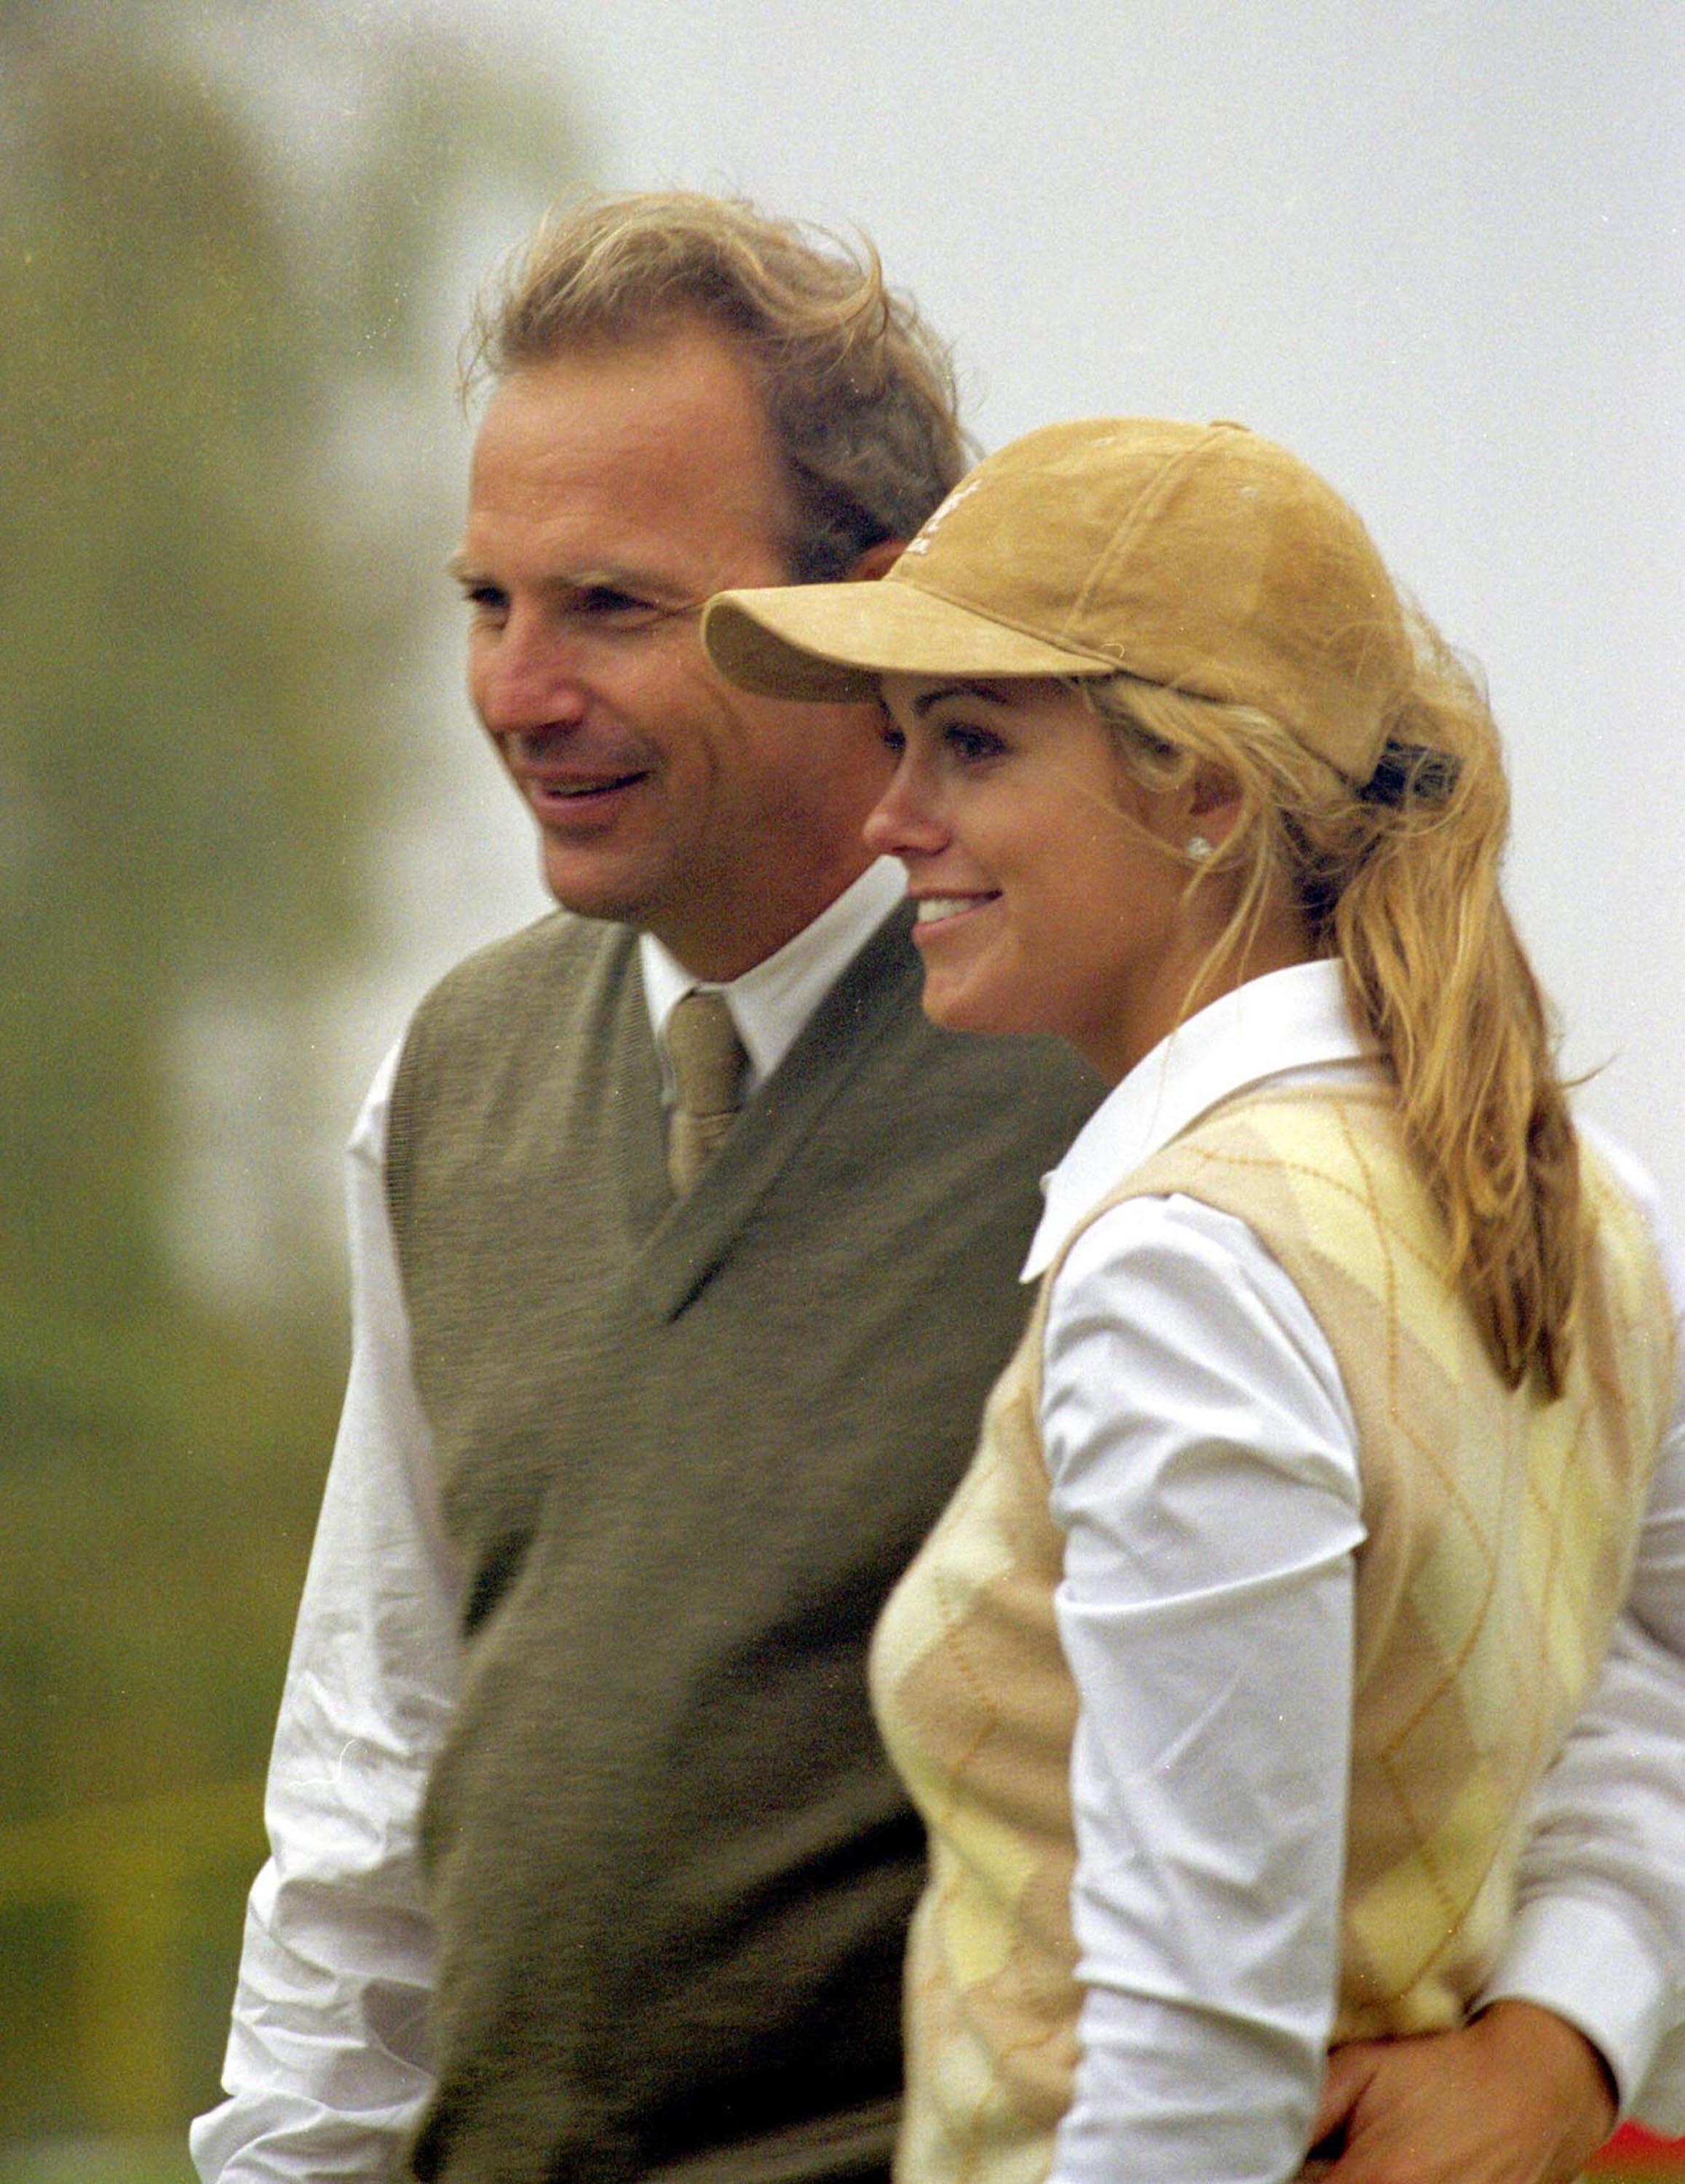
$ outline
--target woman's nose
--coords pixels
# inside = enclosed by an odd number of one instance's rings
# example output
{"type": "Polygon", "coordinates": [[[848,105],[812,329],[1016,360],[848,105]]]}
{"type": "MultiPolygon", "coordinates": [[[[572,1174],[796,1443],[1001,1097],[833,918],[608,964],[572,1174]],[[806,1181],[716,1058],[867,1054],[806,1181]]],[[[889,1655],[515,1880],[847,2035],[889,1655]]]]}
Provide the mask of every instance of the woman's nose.
{"type": "Polygon", "coordinates": [[[878,854],[914,857],[934,855],[946,844],[947,832],[931,797],[929,785],[909,754],[904,751],[888,786],[864,822],[866,844],[878,854]]]}

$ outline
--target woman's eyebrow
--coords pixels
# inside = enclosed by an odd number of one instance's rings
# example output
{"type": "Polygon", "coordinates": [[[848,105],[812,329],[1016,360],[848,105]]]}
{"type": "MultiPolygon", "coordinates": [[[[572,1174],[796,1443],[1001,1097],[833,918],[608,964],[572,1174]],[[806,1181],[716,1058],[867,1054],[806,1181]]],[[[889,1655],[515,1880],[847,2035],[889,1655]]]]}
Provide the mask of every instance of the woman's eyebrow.
{"type": "Polygon", "coordinates": [[[921,718],[935,705],[953,696],[975,696],[989,702],[1005,704],[1009,701],[1009,691],[1001,683],[975,680],[957,680],[921,694],[914,700],[913,710],[915,716],[921,718]]]}

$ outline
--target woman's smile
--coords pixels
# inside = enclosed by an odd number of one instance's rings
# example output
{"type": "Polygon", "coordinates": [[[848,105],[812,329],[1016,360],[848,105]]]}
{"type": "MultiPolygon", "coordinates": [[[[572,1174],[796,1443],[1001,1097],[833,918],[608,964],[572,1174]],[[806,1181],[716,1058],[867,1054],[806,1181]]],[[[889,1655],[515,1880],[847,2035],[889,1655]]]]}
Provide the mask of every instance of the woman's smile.
{"type": "Polygon", "coordinates": [[[932,928],[945,926],[1000,899],[997,890],[970,895],[930,895],[915,897],[915,940],[924,944],[932,937],[932,928]]]}

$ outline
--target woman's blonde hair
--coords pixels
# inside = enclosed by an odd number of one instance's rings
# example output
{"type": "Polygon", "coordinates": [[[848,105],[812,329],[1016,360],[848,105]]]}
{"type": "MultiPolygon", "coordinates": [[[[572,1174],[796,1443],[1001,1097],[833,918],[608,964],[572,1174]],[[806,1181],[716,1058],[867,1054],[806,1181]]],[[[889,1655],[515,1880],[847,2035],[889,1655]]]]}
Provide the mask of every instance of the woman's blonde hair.
{"type": "Polygon", "coordinates": [[[1387,722],[1387,738],[1374,779],[1360,789],[1306,748],[1287,725],[1252,707],[1213,702],[1125,675],[1077,684],[1115,733],[1128,770],[1151,787],[1171,787],[1204,762],[1237,784],[1242,815],[1215,855],[1194,868],[1191,885],[1226,867],[1240,878],[1237,904],[1189,1004],[1243,953],[1268,905],[1285,896],[1297,905],[1316,952],[1339,959],[1351,1007],[1397,1078],[1408,1141],[1448,1224],[1451,1278],[1460,1284],[1508,1384],[1517,1387],[1533,1372],[1553,1396],[1565,1383],[1582,1240],[1577,1143],[1555,1061],[1554,1023],[1499,892],[1499,868],[1510,805],[1498,734],[1483,689],[1425,618],[1410,616],[1416,671],[1387,722]]]}

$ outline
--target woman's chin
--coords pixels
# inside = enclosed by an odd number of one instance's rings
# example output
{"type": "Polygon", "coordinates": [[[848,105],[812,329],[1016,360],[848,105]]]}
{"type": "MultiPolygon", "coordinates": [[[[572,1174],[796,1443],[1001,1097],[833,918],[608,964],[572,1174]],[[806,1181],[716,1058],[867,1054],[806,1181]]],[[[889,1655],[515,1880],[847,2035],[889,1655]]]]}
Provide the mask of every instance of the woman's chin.
{"type": "Polygon", "coordinates": [[[943,1029],[985,1035],[998,1035],[1033,1032],[1042,1028],[1031,1020],[1034,1011],[1026,1000],[1015,1006],[1010,996],[978,991],[972,982],[947,978],[927,971],[920,1004],[928,1020],[943,1029]]]}

